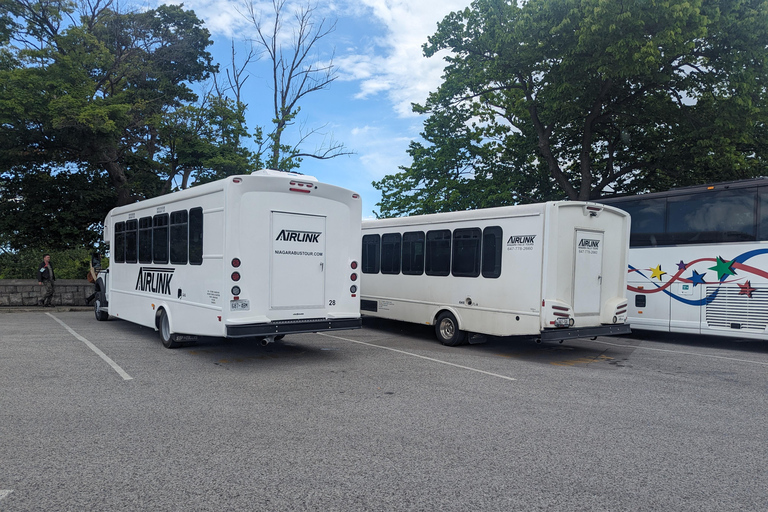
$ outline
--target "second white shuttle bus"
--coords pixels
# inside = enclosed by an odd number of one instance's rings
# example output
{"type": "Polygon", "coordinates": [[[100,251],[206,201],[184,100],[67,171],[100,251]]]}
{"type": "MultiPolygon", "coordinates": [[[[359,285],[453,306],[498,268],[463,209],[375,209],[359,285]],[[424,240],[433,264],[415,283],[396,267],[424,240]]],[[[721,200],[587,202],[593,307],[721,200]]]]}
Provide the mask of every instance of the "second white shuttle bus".
{"type": "Polygon", "coordinates": [[[616,208],[586,202],[550,202],[546,203],[367,221],[363,221],[362,254],[361,310],[366,315],[435,326],[436,337],[444,344],[452,346],[464,343],[470,333],[500,336],[533,335],[541,340],[558,341],[571,338],[628,333],[626,288],[630,219],[628,214],[616,208]]]}
{"type": "Polygon", "coordinates": [[[266,170],[213,182],[112,210],[105,219],[104,238],[111,247],[111,266],[99,274],[95,314],[98,320],[107,320],[110,315],[159,330],[164,346],[171,348],[193,336],[234,337],[258,337],[270,342],[288,333],[312,332],[360,327],[358,280],[360,252],[361,199],[355,192],[320,182],[309,176],[266,170]]]}

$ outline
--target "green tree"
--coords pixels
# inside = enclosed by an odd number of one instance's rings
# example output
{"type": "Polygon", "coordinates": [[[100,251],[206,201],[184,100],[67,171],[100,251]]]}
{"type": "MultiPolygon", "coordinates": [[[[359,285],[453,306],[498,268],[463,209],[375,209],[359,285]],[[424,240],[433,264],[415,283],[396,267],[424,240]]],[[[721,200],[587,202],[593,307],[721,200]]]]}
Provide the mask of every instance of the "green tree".
{"type": "MultiPolygon", "coordinates": [[[[489,150],[477,156],[475,175],[494,181],[494,190],[510,190],[509,196],[497,196],[498,202],[543,200],[555,196],[584,200],[600,197],[605,191],[636,192],[704,182],[751,177],[765,172],[766,72],[768,40],[768,4],[761,0],[642,0],[634,2],[609,2],[602,0],[529,0],[521,5],[509,0],[476,0],[465,10],[448,14],[424,48],[427,57],[449,49],[443,83],[418,110],[429,114],[425,139],[432,144],[444,144],[448,139],[468,149],[483,145],[489,150]],[[438,140],[430,140],[429,127],[455,115],[457,111],[471,112],[472,125],[459,126],[438,140]],[[509,163],[519,167],[501,175],[493,172],[509,163]]],[[[433,156],[439,150],[412,145],[413,166],[376,184],[384,193],[381,212],[398,211],[391,194],[408,177],[411,190],[429,190],[413,171],[426,166],[437,180],[448,184],[455,172],[433,156]]],[[[479,203],[485,190],[480,186],[472,202],[479,203]]]]}
{"type": "Polygon", "coordinates": [[[216,69],[206,48],[211,44],[208,32],[192,11],[165,5],[144,12],[120,13],[109,8],[111,3],[90,2],[79,4],[89,9],[75,12],[73,3],[62,0],[17,0],[3,6],[16,17],[11,43],[3,49],[12,58],[10,64],[0,71],[0,140],[9,144],[3,146],[0,171],[44,165],[72,165],[105,170],[116,193],[116,205],[126,204],[143,197],[157,195],[171,176],[158,160],[165,150],[159,139],[159,126],[164,116],[198,99],[188,84],[203,81],[216,69]]]}

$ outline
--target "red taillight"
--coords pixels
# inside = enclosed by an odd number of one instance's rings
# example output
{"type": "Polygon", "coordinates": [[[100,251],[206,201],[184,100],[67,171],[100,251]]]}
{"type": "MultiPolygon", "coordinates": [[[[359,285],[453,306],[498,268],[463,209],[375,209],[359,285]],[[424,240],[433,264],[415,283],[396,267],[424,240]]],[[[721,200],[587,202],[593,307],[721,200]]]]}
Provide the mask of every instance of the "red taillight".
{"type": "Polygon", "coordinates": [[[231,279],[234,281],[239,281],[241,277],[242,276],[238,273],[240,272],[233,272],[231,275],[231,279]]]}
{"type": "Polygon", "coordinates": [[[352,273],[350,277],[350,278],[352,281],[356,281],[358,277],[356,273],[352,273]]]}
{"type": "Polygon", "coordinates": [[[353,270],[357,269],[358,263],[356,261],[352,261],[351,263],[351,267],[353,270]]]}
{"type": "Polygon", "coordinates": [[[241,264],[241,260],[238,258],[233,258],[231,262],[231,265],[236,268],[238,268],[241,264]]]}
{"type": "Polygon", "coordinates": [[[241,183],[242,180],[239,178],[233,178],[233,183],[241,183]]]}

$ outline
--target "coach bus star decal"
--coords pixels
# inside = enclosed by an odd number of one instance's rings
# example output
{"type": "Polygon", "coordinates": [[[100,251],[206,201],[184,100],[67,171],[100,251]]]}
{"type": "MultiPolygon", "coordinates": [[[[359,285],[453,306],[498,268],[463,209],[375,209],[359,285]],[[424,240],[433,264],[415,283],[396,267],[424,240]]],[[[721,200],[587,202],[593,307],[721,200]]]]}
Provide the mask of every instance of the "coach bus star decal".
{"type": "Polygon", "coordinates": [[[656,278],[657,278],[662,281],[662,276],[667,273],[661,270],[661,264],[660,264],[656,266],[658,267],[652,268],[650,269],[652,273],[651,279],[656,278]]]}
{"type": "Polygon", "coordinates": [[[716,259],[716,266],[708,268],[717,272],[718,274],[718,280],[722,282],[727,276],[732,275],[736,275],[735,271],[732,270],[733,261],[725,261],[719,255],[716,259]]]}
{"type": "Polygon", "coordinates": [[[685,262],[682,260],[676,265],[678,266],[678,270],[686,270],[687,266],[685,262]]]}
{"type": "Polygon", "coordinates": [[[696,270],[692,270],[693,274],[686,279],[690,280],[694,287],[698,285],[699,284],[705,284],[704,279],[704,275],[705,277],[706,273],[702,274],[699,274],[696,270]]]}
{"type": "Polygon", "coordinates": [[[756,288],[751,287],[750,281],[748,279],[744,284],[738,283],[737,283],[740,289],[739,294],[740,295],[745,295],[749,298],[752,298],[752,292],[756,291],[756,288]]]}

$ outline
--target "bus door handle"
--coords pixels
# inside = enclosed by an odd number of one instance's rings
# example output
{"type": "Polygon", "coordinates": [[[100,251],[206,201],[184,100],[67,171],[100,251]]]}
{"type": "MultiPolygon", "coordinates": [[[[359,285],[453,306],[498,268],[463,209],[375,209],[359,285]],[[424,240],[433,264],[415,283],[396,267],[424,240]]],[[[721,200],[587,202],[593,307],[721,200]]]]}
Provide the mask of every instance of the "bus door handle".
{"type": "Polygon", "coordinates": [[[324,270],[324,262],[321,262],[320,265],[320,269],[322,273],[324,270]]]}

